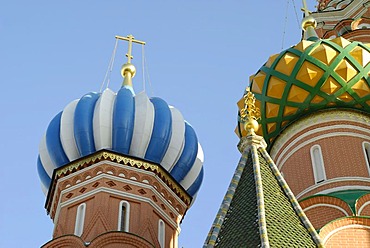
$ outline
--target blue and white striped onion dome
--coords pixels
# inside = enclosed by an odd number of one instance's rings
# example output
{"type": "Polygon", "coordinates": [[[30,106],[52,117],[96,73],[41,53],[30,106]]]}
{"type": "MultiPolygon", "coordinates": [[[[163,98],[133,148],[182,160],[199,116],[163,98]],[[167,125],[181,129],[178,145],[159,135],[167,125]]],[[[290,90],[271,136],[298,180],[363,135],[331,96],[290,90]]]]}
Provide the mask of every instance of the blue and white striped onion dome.
{"type": "Polygon", "coordinates": [[[158,163],[169,172],[172,176],[193,198],[199,189],[203,179],[203,164],[204,158],[203,151],[199,143],[195,132],[189,123],[185,121],[180,111],[169,105],[163,100],[156,97],[150,98],[143,92],[135,95],[131,87],[123,87],[116,93],[107,88],[103,93],[92,92],[85,95],[80,99],[71,102],[59,113],[52,119],[43,138],[40,143],[37,167],[42,186],[43,192],[47,194],[54,169],[61,167],[70,162],[93,153],[102,149],[106,149],[158,163]]]}

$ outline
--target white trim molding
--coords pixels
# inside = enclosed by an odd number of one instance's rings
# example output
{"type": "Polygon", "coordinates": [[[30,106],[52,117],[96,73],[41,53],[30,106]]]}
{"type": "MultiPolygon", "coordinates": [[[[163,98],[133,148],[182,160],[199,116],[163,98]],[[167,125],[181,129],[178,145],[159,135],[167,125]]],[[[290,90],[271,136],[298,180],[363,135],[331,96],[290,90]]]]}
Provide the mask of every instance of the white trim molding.
{"type": "Polygon", "coordinates": [[[339,191],[350,190],[370,190],[370,186],[358,186],[354,185],[356,186],[345,186],[339,187],[332,189],[334,188],[324,190],[316,194],[328,194],[339,191]]]}
{"type": "MultiPolygon", "coordinates": [[[[348,137],[362,138],[368,140],[370,140],[370,135],[366,135],[361,134],[354,132],[333,132],[320,135],[314,137],[305,141],[300,143],[300,139],[307,135],[310,131],[299,137],[293,141],[282,151],[280,155],[277,159],[276,164],[280,170],[281,170],[287,160],[296,152],[305,146],[323,139],[333,137],[337,137],[341,136],[348,137]]],[[[319,130],[317,129],[322,129],[324,128],[319,128],[311,131],[314,131],[311,133],[316,133],[324,130],[319,130]]],[[[327,127],[326,126],[327,130],[337,128],[339,127],[334,126],[327,127]]],[[[352,126],[353,129],[358,130],[360,129],[360,127],[352,126]]],[[[370,130],[366,129],[366,131],[370,134],[370,130]]],[[[343,125],[337,125],[340,126],[345,126],[343,125]]]]}
{"type": "MultiPolygon", "coordinates": [[[[370,116],[360,112],[352,110],[326,110],[321,112],[320,112],[309,115],[295,122],[290,125],[278,136],[271,149],[270,153],[271,157],[276,163],[278,165],[278,161],[277,155],[285,144],[293,138],[296,134],[301,132],[315,125],[333,123],[334,125],[330,125],[330,127],[323,127],[308,131],[296,138],[290,142],[290,147],[294,146],[293,142],[299,142],[303,138],[307,136],[318,132],[323,131],[331,130],[335,128],[345,128],[354,130],[364,132],[369,134],[369,141],[370,139],[370,116]],[[335,124],[333,122],[339,123],[337,121],[344,121],[354,123],[352,124],[339,124],[335,124]],[[363,125],[369,128],[363,128],[355,125],[357,123],[363,125]]],[[[283,152],[289,148],[285,148],[283,152]]],[[[279,157],[283,157],[282,153],[279,157]]]]}
{"type": "MultiPolygon", "coordinates": [[[[110,176],[109,179],[113,180],[117,180],[121,182],[131,183],[131,184],[153,190],[154,192],[158,192],[157,191],[154,186],[145,182],[140,182],[128,179],[124,177],[112,175],[105,173],[99,172],[91,178],[85,180],[81,183],[74,185],[62,190],[63,193],[67,189],[75,189],[82,186],[82,185],[86,185],[94,181],[94,180],[103,178],[102,175],[110,176]]],[[[81,174],[86,171],[90,170],[105,164],[132,171],[155,177],[162,187],[163,187],[169,192],[173,192],[155,173],[143,170],[113,162],[106,160],[97,163],[81,170],[78,172],[81,174]]],[[[58,188],[63,182],[76,176],[75,172],[58,180],[55,188],[58,188]]],[[[175,193],[171,194],[180,204],[186,210],[187,206],[175,193]]],[[[54,194],[52,202],[50,209],[53,209],[56,201],[57,194],[54,194]]],[[[165,199],[162,200],[166,203],[168,202],[165,199]]],[[[157,194],[157,196],[162,197],[157,194]]],[[[192,198],[195,199],[195,197],[192,198]]]]}
{"type": "MultiPolygon", "coordinates": [[[[302,197],[302,196],[322,186],[337,182],[355,181],[362,182],[370,183],[370,178],[362,177],[339,177],[337,178],[329,179],[319,184],[316,184],[309,187],[305,189],[296,195],[297,200],[298,199],[302,197]]],[[[354,186],[344,186],[327,189],[316,193],[313,195],[324,194],[328,194],[334,192],[345,190],[370,190],[370,186],[352,185],[354,186]]]]}
{"type": "Polygon", "coordinates": [[[357,215],[361,215],[362,210],[368,205],[370,204],[370,200],[369,202],[364,203],[360,208],[358,211],[357,215]]]}
{"type": "MultiPolygon", "coordinates": [[[[86,193],[70,199],[62,203],[60,198],[58,205],[55,215],[58,219],[61,208],[65,207],[78,201],[85,199],[87,199],[95,194],[102,192],[107,193],[121,197],[127,199],[137,200],[143,202],[145,202],[149,204],[164,217],[169,224],[180,233],[181,230],[179,225],[167,215],[167,213],[149,198],[137,195],[110,188],[104,187],[99,187],[87,193],[86,193]]],[[[175,210],[172,206],[168,205],[169,209],[177,216],[181,215],[175,210]]],[[[63,194],[68,190],[64,190],[60,193],[63,194]]],[[[156,195],[159,197],[157,194],[156,195]]]]}
{"type": "Polygon", "coordinates": [[[340,211],[346,215],[344,216],[349,216],[349,214],[342,208],[338,206],[329,204],[321,203],[320,204],[316,204],[308,207],[302,210],[305,212],[311,209],[318,207],[329,207],[334,208],[340,211]]]}

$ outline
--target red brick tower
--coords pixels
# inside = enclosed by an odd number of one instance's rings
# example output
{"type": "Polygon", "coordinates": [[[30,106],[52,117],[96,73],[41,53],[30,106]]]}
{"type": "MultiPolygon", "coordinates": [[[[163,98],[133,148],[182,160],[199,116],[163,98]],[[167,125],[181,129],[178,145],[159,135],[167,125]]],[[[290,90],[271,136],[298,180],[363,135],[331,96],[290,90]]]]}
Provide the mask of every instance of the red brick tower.
{"type": "Polygon", "coordinates": [[[115,38],[129,41],[128,63],[124,64],[121,71],[124,81],[120,90],[116,94],[108,88],[101,93],[91,92],[67,105],[50,123],[40,144],[38,164],[38,170],[44,191],[48,194],[45,207],[54,223],[53,239],[42,247],[139,247],[176,248],[182,219],[194,200],[203,178],[203,152],[193,128],[184,119],[180,112],[160,98],[150,98],[143,92],[136,95],[132,87],[132,79],[135,74],[135,68],[131,63],[131,43],[146,44],[129,36],[115,38]]]}
{"type": "Polygon", "coordinates": [[[180,232],[180,223],[190,204],[191,197],[160,165],[142,160],[126,156],[106,150],[102,150],[93,154],[66,165],[56,170],[52,182],[46,205],[48,211],[55,224],[53,239],[43,247],[86,247],[89,243],[89,247],[177,247],[177,238],[180,232]]]}

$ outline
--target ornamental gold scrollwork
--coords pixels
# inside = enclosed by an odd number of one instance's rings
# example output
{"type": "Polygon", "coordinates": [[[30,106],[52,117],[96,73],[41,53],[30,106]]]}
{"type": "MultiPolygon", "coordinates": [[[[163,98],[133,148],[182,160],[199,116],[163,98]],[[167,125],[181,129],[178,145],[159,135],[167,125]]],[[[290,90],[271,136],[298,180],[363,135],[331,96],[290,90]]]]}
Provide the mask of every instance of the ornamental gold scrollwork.
{"type": "Polygon", "coordinates": [[[242,122],[247,122],[247,121],[252,119],[256,120],[260,119],[261,115],[260,111],[258,107],[256,107],[255,102],[256,100],[254,94],[251,92],[249,87],[247,87],[246,92],[243,97],[244,99],[244,109],[243,107],[240,111],[240,118],[242,122]]]}

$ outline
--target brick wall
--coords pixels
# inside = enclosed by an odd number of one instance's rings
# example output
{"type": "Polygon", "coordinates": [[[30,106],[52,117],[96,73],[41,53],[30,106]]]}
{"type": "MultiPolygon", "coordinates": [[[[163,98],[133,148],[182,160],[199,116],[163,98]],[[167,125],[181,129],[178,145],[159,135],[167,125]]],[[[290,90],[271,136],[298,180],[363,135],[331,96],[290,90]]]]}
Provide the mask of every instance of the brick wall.
{"type": "Polygon", "coordinates": [[[365,227],[358,226],[360,227],[352,226],[354,227],[349,226],[349,227],[338,231],[333,234],[329,237],[325,243],[325,247],[330,248],[335,248],[354,247],[359,248],[359,247],[363,248],[370,247],[370,229],[369,229],[365,227]]]}

